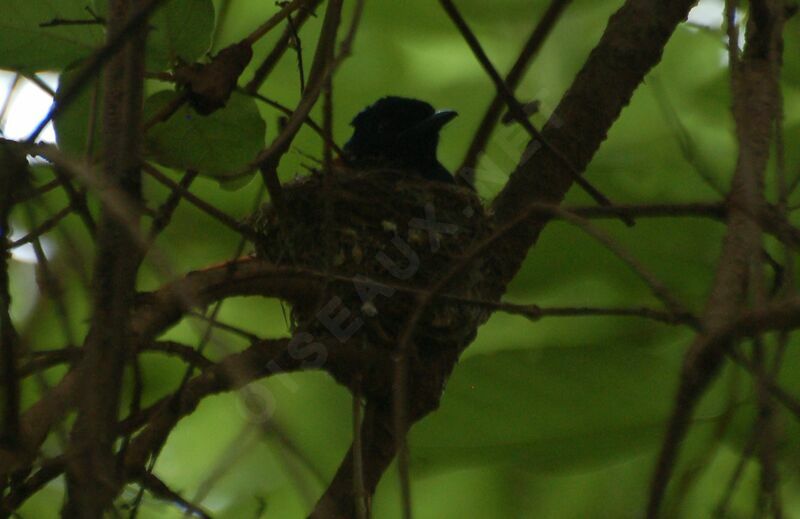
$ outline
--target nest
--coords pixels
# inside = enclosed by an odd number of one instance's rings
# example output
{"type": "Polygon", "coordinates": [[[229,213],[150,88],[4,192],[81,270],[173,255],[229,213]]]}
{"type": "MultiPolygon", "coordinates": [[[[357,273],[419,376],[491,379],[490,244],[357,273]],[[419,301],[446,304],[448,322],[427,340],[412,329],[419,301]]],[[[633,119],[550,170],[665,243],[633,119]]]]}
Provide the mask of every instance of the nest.
{"type": "MultiPolygon", "coordinates": [[[[487,228],[487,218],[481,201],[471,189],[415,178],[396,170],[355,171],[336,168],[328,180],[319,172],[297,180],[282,187],[286,216],[284,223],[274,207],[266,205],[250,220],[262,238],[256,245],[256,255],[277,264],[301,267],[326,274],[328,280],[313,301],[291,301],[293,326],[310,332],[315,336],[332,334],[331,327],[318,318],[320,312],[335,316],[344,308],[351,313],[342,323],[346,337],[336,336],[341,341],[353,341],[386,351],[395,350],[397,338],[416,306],[419,294],[432,286],[458,262],[487,228]],[[360,320],[361,324],[355,330],[349,325],[360,320]]],[[[415,351],[419,354],[433,353],[444,348],[460,350],[473,339],[478,325],[486,318],[485,310],[473,304],[439,298],[426,309],[414,335],[415,351]]],[[[459,274],[446,292],[463,299],[476,297],[483,282],[482,268],[478,262],[459,274]]]]}

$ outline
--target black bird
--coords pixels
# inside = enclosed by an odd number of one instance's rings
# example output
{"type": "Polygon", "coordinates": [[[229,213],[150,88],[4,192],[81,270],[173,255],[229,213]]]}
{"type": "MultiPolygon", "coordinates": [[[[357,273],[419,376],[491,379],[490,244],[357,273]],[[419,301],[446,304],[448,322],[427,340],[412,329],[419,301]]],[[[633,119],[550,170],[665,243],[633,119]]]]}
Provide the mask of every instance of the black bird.
{"type": "Polygon", "coordinates": [[[454,183],[453,177],[437,159],[437,147],[441,128],[458,114],[450,109],[437,111],[429,104],[421,100],[392,96],[383,98],[361,111],[350,124],[354,127],[354,133],[344,148],[344,160],[347,165],[354,168],[388,167],[401,169],[421,175],[425,179],[449,183],[454,183]]]}

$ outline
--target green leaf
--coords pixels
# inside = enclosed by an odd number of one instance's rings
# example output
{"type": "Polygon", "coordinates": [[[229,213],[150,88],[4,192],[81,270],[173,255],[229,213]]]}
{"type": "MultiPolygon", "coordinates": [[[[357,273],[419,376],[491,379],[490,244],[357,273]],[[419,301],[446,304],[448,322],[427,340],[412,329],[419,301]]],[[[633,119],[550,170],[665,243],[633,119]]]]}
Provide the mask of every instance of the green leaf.
{"type": "Polygon", "coordinates": [[[3,0],[0,4],[0,68],[30,72],[46,70],[61,70],[91,53],[103,40],[103,28],[99,25],[64,25],[52,27],[39,27],[43,23],[50,22],[56,19],[67,20],[90,20],[91,16],[85,9],[90,0],[3,0]]]}
{"type": "MultiPolygon", "coordinates": [[[[170,0],[161,6],[154,14],[148,22],[149,31],[147,41],[146,57],[148,69],[152,71],[169,69],[176,61],[193,62],[202,57],[210,48],[215,22],[215,13],[212,0],[170,0]]],[[[107,17],[107,0],[94,0],[95,10],[100,16],[107,17]]]]}
{"type": "Polygon", "coordinates": [[[157,11],[149,23],[151,29],[148,34],[147,55],[148,63],[151,68],[162,70],[168,68],[177,60],[185,62],[193,62],[199,59],[209,50],[213,34],[215,17],[213,4],[211,0],[171,0],[157,11]]]}
{"type": "MultiPolygon", "coordinates": [[[[207,116],[201,116],[185,104],[165,122],[154,125],[146,135],[146,154],[163,165],[181,170],[192,169],[205,176],[222,179],[243,169],[253,160],[264,145],[266,126],[252,98],[234,93],[225,108],[207,116]]],[[[150,96],[145,103],[145,121],[174,100],[178,93],[163,91],[150,96]]]]}
{"type": "Polygon", "coordinates": [[[238,177],[231,179],[227,179],[223,177],[219,178],[219,186],[223,189],[227,191],[237,191],[248,185],[252,179],[253,175],[245,175],[247,176],[238,177]]]}
{"type": "Polygon", "coordinates": [[[673,402],[678,355],[669,359],[634,347],[610,346],[584,346],[505,351],[468,358],[458,365],[445,392],[440,409],[413,429],[410,443],[412,454],[422,467],[443,467],[464,465],[513,464],[539,471],[569,470],[633,456],[657,445],[673,402]]]}

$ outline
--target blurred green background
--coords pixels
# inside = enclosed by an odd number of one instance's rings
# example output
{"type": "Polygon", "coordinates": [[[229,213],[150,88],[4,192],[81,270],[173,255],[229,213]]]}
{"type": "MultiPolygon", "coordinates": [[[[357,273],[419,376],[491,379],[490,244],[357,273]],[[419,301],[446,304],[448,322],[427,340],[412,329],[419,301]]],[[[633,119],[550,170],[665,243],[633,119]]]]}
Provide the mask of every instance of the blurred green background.
{"type": "MultiPolygon", "coordinates": [[[[640,517],[655,455],[674,396],[682,355],[692,336],[688,329],[628,318],[548,318],[532,323],[521,317],[497,314],[483,327],[451,379],[439,411],[415,426],[410,437],[413,506],[416,518],[484,517],[619,518],[640,517]]],[[[349,445],[352,425],[350,395],[323,373],[283,375],[255,384],[249,391],[268,407],[270,420],[261,420],[244,406],[238,393],[209,398],[173,432],[155,467],[156,474],[187,498],[197,499],[217,518],[302,517],[322,492],[349,445]]],[[[736,157],[721,17],[722,1],[705,0],[675,33],[660,64],[648,75],[588,169],[587,177],[615,202],[639,204],[722,200],[736,157]],[[678,120],[696,153],[692,165],[680,150],[678,120]]],[[[461,113],[444,131],[439,154],[445,166],[456,168],[494,91],[490,82],[436,1],[388,2],[368,1],[351,56],[334,79],[334,134],[341,145],[349,135],[349,120],[363,107],[388,93],[418,98],[461,113]]],[[[550,223],[507,293],[507,301],[559,306],[659,306],[644,284],[609,251],[575,227],[559,222],[550,223]]],[[[667,509],[670,517],[708,517],[719,502],[751,433],[755,414],[752,385],[745,374],[729,367],[702,403],[683,452],[667,509]]],[[[71,324],[66,332],[50,299],[39,296],[35,266],[18,255],[11,265],[14,319],[27,344],[39,350],[77,343],[86,331],[91,242],[78,218],[72,215],[46,237],[52,268],[58,273],[71,324]]],[[[615,221],[597,223],[624,245],[690,309],[701,312],[720,248],[724,225],[706,219],[644,219],[631,229],[615,221]]],[[[0,67],[35,72],[66,69],[103,40],[98,27],[62,28],[49,33],[37,25],[56,16],[85,18],[87,0],[4,0],[0,5],[0,67]]],[[[172,0],[173,12],[158,23],[148,70],[160,72],[176,54],[192,60],[217,51],[243,38],[278,9],[271,1],[230,0],[223,22],[214,28],[223,0],[189,0],[172,0]]],[[[517,91],[521,99],[542,101],[534,122],[541,126],[602,34],[608,16],[622,4],[616,0],[575,0],[567,9],[517,91]]],[[[218,170],[272,141],[279,131],[276,111],[241,98],[229,126],[220,126],[226,149],[211,148],[221,137],[196,131],[183,138],[176,130],[158,132],[148,143],[153,156],[173,166],[195,158],[201,164],[213,162],[218,170]],[[158,155],[159,144],[168,151],[180,148],[180,157],[158,155]],[[262,140],[259,117],[267,123],[262,140]]],[[[154,289],[169,277],[231,258],[238,238],[206,215],[183,203],[156,245],[170,267],[168,273],[148,262],[141,272],[140,289],[154,289]]],[[[542,0],[459,0],[458,5],[498,69],[506,71],[548,3],[542,0]]],[[[796,58],[800,36],[800,18],[787,24],[783,78],[786,169],[791,179],[800,172],[800,62],[796,58]]],[[[519,127],[499,127],[479,167],[477,188],[487,202],[501,189],[528,139],[519,127]]],[[[238,297],[224,302],[219,319],[265,337],[287,334],[284,310],[276,301],[238,297]]],[[[800,508],[798,422],[781,410],[778,417],[782,495],[787,518],[800,508]]],[[[224,186],[213,178],[200,178],[192,186],[193,192],[239,219],[248,216],[259,188],[259,176],[243,186],[224,186]]],[[[144,355],[145,405],[176,389],[183,373],[182,364],[161,354],[144,355]]],[[[84,153],[90,90],[57,121],[58,143],[75,154],[84,153]]],[[[292,108],[300,98],[297,61],[290,51],[259,92],[292,108]]],[[[304,128],[279,168],[284,182],[305,173],[323,147],[316,134],[304,128]]],[[[726,517],[750,517],[756,502],[759,468],[754,460],[748,462],[726,517]]],[[[56,517],[64,488],[59,478],[19,510],[24,518],[56,517]]],[[[375,518],[400,518],[398,480],[393,468],[384,478],[373,501],[375,518]]],[[[62,193],[53,191],[27,211],[20,208],[13,214],[15,227],[27,230],[67,203],[62,193]]],[[[794,340],[787,352],[779,382],[792,392],[800,379],[800,353],[794,340]]],[[[325,4],[300,32],[304,64],[310,65],[325,4]]],[[[208,353],[216,359],[247,345],[239,336],[217,331],[208,353]]],[[[182,517],[181,510],[145,495],[139,518],[182,517]]],[[[187,319],[164,337],[195,345],[203,331],[201,320],[187,319]]],[[[282,30],[282,26],[254,46],[255,56],[241,83],[246,82],[282,30]]],[[[169,191],[148,179],[144,190],[152,208],[164,200],[169,191]]],[[[26,405],[36,400],[42,386],[30,378],[24,389],[26,405]]],[[[592,201],[574,189],[565,203],[582,206],[592,201]]],[[[783,249],[768,238],[766,250],[782,261],[783,249]]],[[[149,80],[149,94],[170,89],[170,84],[149,80]]],[[[774,166],[770,167],[767,195],[775,201],[774,166]]],[[[55,367],[44,375],[53,384],[65,371],[55,367]]],[[[42,164],[37,178],[42,184],[53,177],[42,164]]],[[[44,448],[51,455],[60,451],[56,436],[44,448]]],[[[131,502],[137,488],[129,487],[119,503],[131,502]]]]}

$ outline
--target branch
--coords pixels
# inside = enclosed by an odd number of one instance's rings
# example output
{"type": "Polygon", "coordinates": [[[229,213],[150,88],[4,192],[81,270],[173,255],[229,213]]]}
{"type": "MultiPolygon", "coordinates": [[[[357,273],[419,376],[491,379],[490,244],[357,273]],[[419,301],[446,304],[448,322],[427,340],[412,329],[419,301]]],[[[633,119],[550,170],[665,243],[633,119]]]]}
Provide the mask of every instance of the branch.
{"type": "Polygon", "coordinates": [[[328,75],[333,73],[333,64],[329,63],[328,55],[330,50],[334,47],[341,17],[342,5],[342,0],[329,0],[309,77],[308,85],[304,94],[280,135],[275,140],[267,151],[257,158],[257,163],[273,203],[280,214],[285,215],[280,184],[277,177],[277,169],[283,156],[289,149],[291,144],[318,98],[328,75]]]}
{"type": "MultiPolygon", "coordinates": [[[[373,494],[381,477],[395,456],[397,446],[392,419],[392,411],[388,405],[368,401],[362,422],[360,443],[362,447],[361,457],[364,463],[360,476],[362,487],[369,497],[373,494]]],[[[308,519],[351,519],[356,516],[356,502],[354,478],[354,459],[356,455],[352,446],[337,471],[332,481],[310,515],[308,519]]]]}
{"type": "MultiPolygon", "coordinates": [[[[100,517],[110,508],[122,482],[118,480],[115,457],[116,427],[125,361],[134,347],[134,339],[130,330],[129,315],[134,303],[136,278],[142,255],[139,245],[127,230],[130,222],[138,230],[138,206],[127,216],[128,222],[117,217],[113,209],[103,202],[97,234],[97,253],[93,278],[92,323],[84,345],[85,352],[78,368],[81,377],[77,416],[67,451],[67,500],[63,509],[64,516],[87,518],[100,517]]],[[[140,29],[127,33],[122,51],[114,55],[105,70],[105,100],[103,124],[105,138],[104,185],[120,190],[136,206],[141,199],[140,142],[141,113],[143,100],[145,31],[140,29]]],[[[109,48],[140,13],[132,13],[128,0],[110,0],[107,27],[109,48]]]]}
{"type": "Polygon", "coordinates": [[[60,181],[57,179],[48,182],[37,188],[30,187],[22,192],[20,193],[16,193],[12,198],[13,203],[17,204],[23,202],[34,199],[49,192],[50,191],[61,185],[60,181]]]}
{"type": "MultiPolygon", "coordinates": [[[[92,238],[96,238],[96,224],[87,205],[86,200],[85,192],[76,190],[72,184],[67,174],[59,165],[55,164],[53,168],[56,179],[63,189],[68,198],[70,207],[78,213],[92,238]]],[[[88,135],[94,135],[94,131],[88,135]]]]}
{"type": "MultiPolygon", "coordinates": [[[[240,92],[264,103],[279,111],[289,118],[294,114],[291,109],[275,101],[255,92],[251,93],[244,89],[236,89],[240,92]]],[[[335,151],[337,155],[341,156],[344,154],[340,147],[336,144],[312,118],[309,115],[304,121],[314,132],[318,134],[323,141],[335,151]]]]}
{"type": "Polygon", "coordinates": [[[17,155],[4,140],[0,142],[0,385],[2,392],[0,403],[2,422],[0,426],[0,446],[6,447],[12,450],[18,447],[20,442],[20,408],[21,390],[18,372],[19,340],[11,318],[11,301],[9,267],[9,241],[10,219],[13,206],[13,195],[28,185],[30,175],[24,156],[17,155]]]}
{"type": "Polygon", "coordinates": [[[113,37],[110,32],[107,43],[88,58],[86,63],[71,84],[62,92],[45,117],[36,127],[26,140],[27,144],[32,144],[48,124],[70,104],[86,85],[102,68],[110,59],[114,57],[131,37],[143,27],[151,15],[164,3],[169,0],[145,0],[142,5],[123,25],[120,30],[114,32],[113,37]]]}
{"type": "Polygon", "coordinates": [[[5,496],[0,503],[0,517],[6,517],[10,515],[22,505],[27,499],[35,494],[51,481],[63,473],[65,466],[65,461],[63,455],[47,460],[42,463],[40,468],[23,482],[15,486],[13,490],[5,496]]]}
{"type": "Polygon", "coordinates": [[[149,241],[152,243],[157,237],[169,224],[173,215],[185,193],[189,191],[190,186],[198,174],[196,171],[189,170],[184,174],[179,183],[173,186],[171,191],[166,200],[160,205],[156,211],[152,221],[148,236],[149,241]]]}
{"type": "MultiPolygon", "coordinates": [[[[486,299],[498,301],[549,218],[531,208],[556,205],[562,200],[575,178],[574,173],[583,171],[617,117],[647,73],[660,59],[663,47],[679,22],[684,19],[695,2],[691,0],[673,0],[665,3],[659,0],[630,0],[611,19],[604,35],[542,133],[545,147],[537,140],[531,142],[518,167],[494,203],[495,223],[490,235],[478,241],[472,250],[487,248],[483,257],[497,274],[496,282],[482,294],[486,299]],[[570,157],[569,164],[563,158],[570,157]]],[[[410,383],[412,377],[416,384],[447,376],[457,360],[457,352],[452,359],[442,355],[435,367],[406,366],[411,359],[406,353],[419,313],[415,311],[402,330],[395,362],[394,419],[393,448],[387,451],[387,458],[392,459],[395,449],[402,446],[407,427],[437,405],[437,397],[410,383]],[[407,398],[406,389],[414,389],[414,398],[407,398]],[[422,375],[431,375],[426,381],[422,375]]],[[[351,483],[343,471],[352,475],[352,462],[349,455],[312,517],[322,517],[331,506],[338,507],[340,512],[354,502],[351,483]]],[[[451,281],[454,274],[475,258],[469,252],[429,290],[434,295],[451,281]]],[[[365,474],[374,468],[385,471],[385,466],[372,465],[365,456],[365,474]]],[[[352,517],[346,512],[330,517],[352,517]]],[[[498,85],[501,91],[504,85],[501,80],[498,85]]]]}
{"type": "Polygon", "coordinates": [[[275,27],[295,10],[296,10],[311,0],[294,0],[287,4],[277,13],[251,33],[243,42],[247,42],[251,46],[275,27]]]}
{"type": "Polygon", "coordinates": [[[289,47],[290,42],[296,31],[298,31],[313,13],[314,9],[321,3],[321,0],[310,0],[309,4],[300,9],[297,17],[293,21],[294,31],[291,26],[287,26],[283,33],[275,44],[272,51],[266,56],[255,72],[253,77],[246,85],[243,90],[250,94],[255,94],[289,47]]]}
{"type": "MultiPolygon", "coordinates": [[[[131,441],[125,457],[126,472],[134,474],[143,469],[151,455],[158,451],[166,441],[169,434],[181,418],[193,412],[202,400],[208,396],[244,387],[251,382],[270,375],[294,371],[308,367],[304,358],[289,348],[291,339],[263,340],[239,353],[230,355],[215,365],[205,370],[191,380],[180,390],[173,395],[165,397],[151,407],[145,414],[149,418],[142,432],[131,441]]],[[[137,425],[136,420],[130,420],[123,430],[137,425]]]]}
{"type": "Polygon", "coordinates": [[[762,246],[760,229],[750,216],[763,207],[763,178],[770,152],[771,135],[777,115],[778,74],[780,59],[780,41],[783,17],[780,11],[782,2],[767,2],[772,5],[758,16],[751,16],[747,47],[742,57],[733,70],[733,111],[739,148],[739,154],[729,196],[730,208],[727,233],[724,239],[713,286],[707,302],[702,324],[706,331],[694,340],[686,355],[675,403],[653,476],[647,507],[647,518],[656,518],[677,460],[681,443],[687,432],[694,409],[721,369],[726,352],[731,350],[737,337],[718,332],[726,329],[736,318],[747,301],[747,285],[752,290],[758,290],[750,278],[750,273],[759,268],[762,246]]]}
{"type": "Polygon", "coordinates": [[[253,241],[258,239],[258,235],[251,227],[236,220],[223,211],[215,207],[201,198],[193,194],[185,185],[173,181],[156,168],[148,163],[144,162],[142,167],[147,174],[163,185],[169,188],[175,193],[180,195],[188,202],[230,229],[248,239],[253,241]]]}
{"type": "Polygon", "coordinates": [[[11,243],[8,248],[13,249],[29,243],[40,237],[54,228],[62,220],[72,212],[72,206],[66,206],[27,234],[26,235],[11,243]]]}
{"type": "MultiPolygon", "coordinates": [[[[514,92],[528,68],[530,63],[536,55],[565,9],[571,0],[552,0],[548,8],[534,29],[504,81],[510,91],[514,92]]],[[[485,149],[489,139],[500,118],[502,110],[505,105],[503,98],[498,91],[488,107],[464,158],[456,174],[456,178],[461,177],[469,184],[474,183],[475,169],[481,154],[485,149]]]]}
{"type": "Polygon", "coordinates": [[[181,279],[165,285],[156,291],[142,294],[137,298],[136,308],[131,318],[131,327],[140,337],[153,338],[174,324],[191,309],[186,306],[189,300],[199,309],[218,300],[233,296],[254,295],[265,297],[274,297],[289,301],[294,301],[309,297],[315,293],[318,283],[302,270],[289,267],[280,267],[263,260],[252,258],[244,258],[239,260],[192,272],[181,279]]]}
{"type": "MultiPolygon", "coordinates": [[[[611,201],[584,178],[573,164],[569,157],[545,139],[529,120],[529,117],[521,103],[517,100],[511,90],[504,82],[486,54],[477,38],[467,25],[465,21],[451,0],[440,0],[440,3],[459,30],[478,60],[493,82],[497,91],[501,96],[508,107],[510,115],[527,131],[531,138],[541,143],[566,166],[567,170],[575,182],[600,205],[607,206],[612,205],[611,201]]],[[[633,225],[632,221],[624,219],[626,224],[633,225]]]]}
{"type": "Polygon", "coordinates": [[[31,464],[35,459],[39,448],[45,440],[53,426],[61,420],[75,406],[79,385],[79,376],[77,370],[72,370],[65,375],[49,392],[25,411],[20,422],[20,446],[16,449],[0,449],[0,479],[7,477],[14,472],[31,464]]]}
{"type": "MultiPolygon", "coordinates": [[[[692,0],[629,0],[611,18],[601,39],[576,77],[542,132],[545,141],[568,157],[577,171],[583,171],[606,136],[607,132],[628,102],[648,71],[660,61],[663,48],[674,30],[696,3],[692,0]]],[[[552,150],[535,141],[531,141],[507,184],[492,204],[499,223],[513,220],[531,203],[559,204],[574,181],[569,169],[552,150]]],[[[532,214],[524,219],[489,252],[487,260],[499,268],[499,282],[490,297],[497,300],[514,276],[549,219],[532,214]]]]}
{"type": "Polygon", "coordinates": [[[151,473],[143,470],[136,479],[155,497],[177,505],[188,516],[196,516],[202,519],[211,519],[211,516],[198,506],[187,500],[178,493],[171,489],[161,480],[151,473]]]}
{"type": "MultiPolygon", "coordinates": [[[[35,351],[31,352],[29,361],[19,369],[19,377],[26,377],[37,371],[50,368],[61,364],[74,362],[80,359],[84,348],[74,347],[67,347],[61,349],[53,350],[35,351]]],[[[193,347],[173,341],[156,341],[141,347],[139,351],[144,352],[158,352],[177,357],[189,364],[198,368],[203,369],[213,365],[213,362],[198,352],[193,347]]]]}

